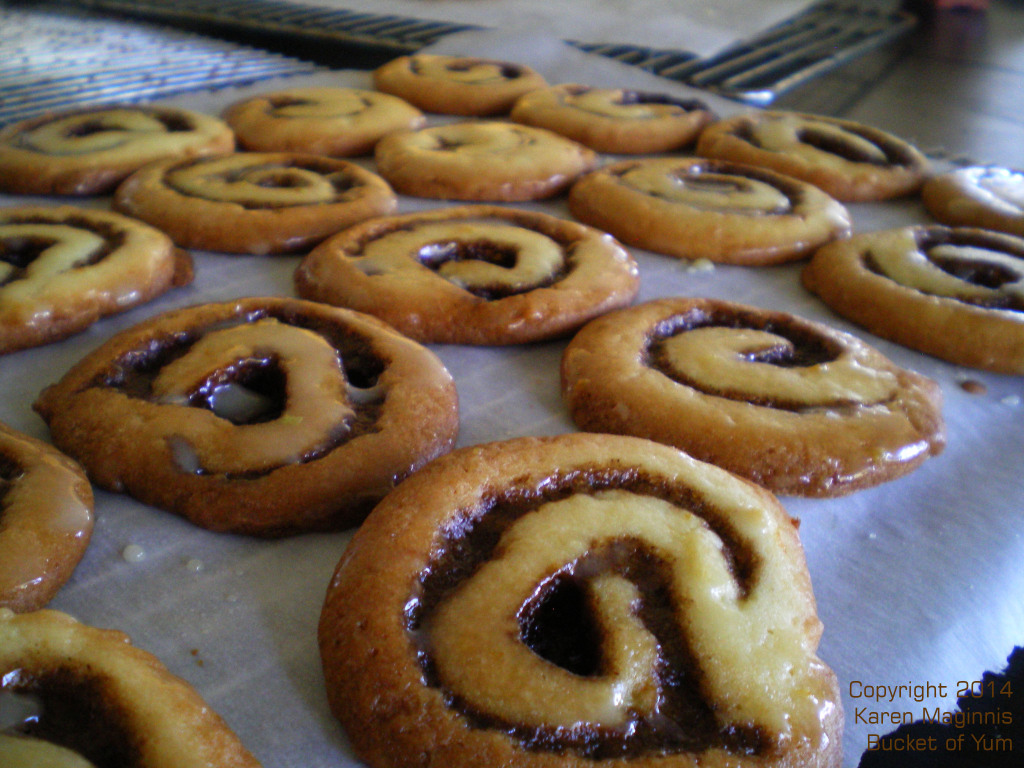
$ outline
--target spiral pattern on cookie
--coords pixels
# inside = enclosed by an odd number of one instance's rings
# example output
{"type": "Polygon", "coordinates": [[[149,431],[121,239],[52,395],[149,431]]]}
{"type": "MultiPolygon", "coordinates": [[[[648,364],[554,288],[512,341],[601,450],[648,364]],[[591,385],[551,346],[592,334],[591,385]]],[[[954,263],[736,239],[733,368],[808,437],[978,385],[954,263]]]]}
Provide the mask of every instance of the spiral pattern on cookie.
{"type": "Polygon", "coordinates": [[[83,329],[101,317],[127,309],[192,279],[191,258],[176,249],[166,235],[137,221],[110,212],[67,206],[29,206],[0,209],[0,353],[9,352],[62,338],[83,329]]]}
{"type": "Polygon", "coordinates": [[[262,156],[257,153],[241,153],[232,155],[186,162],[167,169],[164,182],[182,195],[208,200],[234,203],[247,208],[269,208],[331,204],[357,195],[360,182],[349,166],[339,167],[325,159],[300,156],[262,156]]]}
{"type": "Polygon", "coordinates": [[[302,297],[370,312],[417,340],[450,343],[514,343],[552,337],[577,327],[588,318],[630,301],[638,288],[637,267],[627,251],[604,234],[590,228],[541,213],[491,206],[459,206],[418,214],[378,218],[343,232],[310,253],[296,271],[296,288],[302,297]]]}
{"type": "Polygon", "coordinates": [[[982,307],[1024,312],[1024,249],[1009,247],[1005,239],[989,236],[979,231],[970,232],[923,228],[914,230],[905,230],[882,245],[877,245],[864,253],[865,264],[868,268],[900,284],[929,295],[954,299],[982,307]]]}
{"type": "Polygon", "coordinates": [[[698,140],[697,153],[703,156],[768,167],[816,185],[837,199],[844,201],[885,199],[911,193],[921,187],[928,164],[926,158],[912,145],[886,132],[851,121],[787,112],[764,112],[751,115],[740,115],[710,125],[698,140]]]}
{"type": "Polygon", "coordinates": [[[470,57],[413,56],[408,67],[416,74],[430,78],[446,79],[462,83],[481,84],[501,83],[521,77],[528,71],[527,67],[515,63],[470,57]]]}
{"type": "Polygon", "coordinates": [[[378,172],[399,192],[422,197],[478,201],[521,201],[551,197],[566,188],[581,174],[593,168],[597,162],[596,152],[547,130],[507,122],[465,122],[430,127],[416,131],[391,134],[377,144],[375,151],[378,172]]]}
{"type": "Polygon", "coordinates": [[[584,327],[566,349],[562,363],[562,390],[573,418],[581,429],[635,435],[672,445],[779,492],[807,496],[837,496],[902,476],[943,450],[946,441],[938,384],[895,364],[853,336],[789,314],[717,300],[681,298],[652,301],[603,316],[584,327]]]}
{"type": "MultiPolygon", "coordinates": [[[[426,707],[430,723],[440,722],[433,710],[441,702],[471,747],[508,740],[519,755],[536,755],[537,765],[557,753],[570,766],[616,758],[643,761],[656,755],[668,765],[696,765],[702,759],[758,764],[829,765],[838,746],[828,724],[838,713],[838,699],[828,680],[832,673],[813,655],[820,629],[810,604],[792,524],[766,493],[723,472],[646,441],[606,436],[577,435],[557,439],[511,441],[459,452],[416,481],[421,501],[412,505],[436,530],[421,540],[427,524],[407,526],[391,505],[375,517],[368,540],[387,519],[416,556],[397,563],[398,570],[420,563],[402,612],[405,636],[430,694],[410,696],[409,707],[426,707]],[[442,502],[426,481],[454,483],[454,497],[442,502]]],[[[348,553],[329,591],[321,626],[322,647],[343,628],[333,620],[358,622],[338,605],[356,599],[339,594],[352,569],[366,560],[370,541],[362,540],[348,553]]],[[[382,610],[390,610],[397,595],[387,576],[382,610]]],[[[373,616],[364,626],[377,632],[392,622],[373,616]]],[[[393,659],[389,636],[381,639],[386,665],[393,659]]],[[[391,722],[364,723],[364,728],[389,730],[391,722]]],[[[384,714],[392,702],[380,702],[384,714]]]]}
{"type": "Polygon", "coordinates": [[[569,210],[581,220],[604,229],[629,244],[678,257],[748,265],[772,264],[806,257],[818,247],[849,232],[852,223],[845,207],[812,185],[770,170],[721,161],[686,158],[656,158],[615,163],[583,177],[570,189],[569,210]]]}
{"type": "Polygon", "coordinates": [[[189,157],[229,151],[234,147],[234,135],[228,126],[217,118],[188,110],[166,107],[111,107],[47,115],[7,126],[0,133],[0,188],[18,193],[91,195],[108,191],[131,172],[149,162],[169,157],[189,157]]]}
{"type": "Polygon", "coordinates": [[[297,300],[249,299],[233,303],[202,305],[159,316],[112,339],[43,393],[35,406],[50,424],[55,442],[80,459],[96,483],[183,514],[206,527],[238,529],[256,533],[324,526],[365,514],[367,505],[423,459],[449,448],[456,410],[449,374],[430,353],[369,317],[297,300]],[[124,432],[111,425],[128,423],[132,427],[124,432]]]}
{"type": "Polygon", "coordinates": [[[714,396],[771,408],[795,411],[839,410],[885,405],[895,398],[899,385],[896,373],[866,366],[854,346],[844,347],[836,338],[815,333],[811,326],[779,316],[769,318],[757,313],[729,310],[717,313],[700,308],[677,316],[662,325],[652,334],[645,352],[647,362],[670,378],[696,390],[714,396]]]}

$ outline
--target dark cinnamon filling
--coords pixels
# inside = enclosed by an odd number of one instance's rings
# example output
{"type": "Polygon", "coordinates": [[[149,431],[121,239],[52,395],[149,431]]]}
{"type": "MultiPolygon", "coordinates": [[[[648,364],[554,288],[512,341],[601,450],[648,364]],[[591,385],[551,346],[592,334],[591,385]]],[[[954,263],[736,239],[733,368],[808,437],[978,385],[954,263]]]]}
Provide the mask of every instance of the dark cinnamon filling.
{"type": "MultiPolygon", "coordinates": [[[[1024,300],[1012,293],[999,291],[1004,285],[1024,281],[1024,247],[1007,250],[1008,244],[1005,238],[977,231],[961,232],[954,229],[938,227],[923,227],[916,232],[917,247],[931,263],[956,278],[968,283],[993,290],[992,294],[985,296],[960,295],[953,298],[968,304],[985,308],[1024,312],[1024,300]],[[979,248],[1010,256],[1020,261],[1020,265],[1015,269],[998,262],[964,258],[939,253],[932,249],[944,245],[979,248]]],[[[861,256],[864,267],[875,274],[888,277],[874,255],[869,251],[861,256]]]]}
{"type": "MultiPolygon", "coordinates": [[[[767,736],[755,727],[719,727],[714,718],[714,705],[702,695],[702,671],[685,633],[676,620],[679,609],[671,584],[671,566],[656,547],[628,537],[598,543],[591,552],[539,586],[532,599],[519,610],[522,641],[541,657],[583,678],[603,674],[603,630],[593,613],[587,587],[588,579],[611,572],[632,582],[641,596],[637,616],[657,641],[659,656],[656,671],[661,695],[655,713],[638,713],[624,729],[583,722],[571,730],[555,727],[525,727],[473,709],[451,691],[444,691],[447,703],[475,727],[503,731],[530,750],[577,753],[589,759],[634,758],[652,754],[671,754],[720,747],[737,754],[760,754],[772,749],[767,736]]],[[[516,521],[546,503],[577,494],[615,488],[656,497],[699,515],[724,543],[723,555],[744,599],[757,582],[758,564],[756,554],[744,545],[724,514],[687,488],[678,487],[661,478],[606,467],[564,474],[537,488],[508,490],[487,495],[480,508],[460,514],[439,542],[406,609],[406,626],[418,646],[418,656],[426,685],[441,688],[431,657],[429,626],[432,611],[491,558],[505,531],[516,521]]]]}
{"type": "MultiPolygon", "coordinates": [[[[71,268],[81,268],[96,264],[124,245],[125,233],[121,230],[103,223],[73,216],[62,220],[55,220],[39,217],[26,217],[12,216],[0,221],[0,227],[14,225],[60,225],[90,231],[104,240],[103,244],[86,255],[79,261],[73,264],[71,268]]],[[[15,267],[5,280],[0,281],[1,286],[26,277],[26,271],[32,263],[61,241],[48,237],[6,236],[0,234],[0,260],[15,267]]]]}
{"type": "MultiPolygon", "coordinates": [[[[350,173],[340,169],[333,163],[313,157],[292,159],[285,163],[256,166],[245,166],[226,174],[226,181],[231,182],[246,182],[249,176],[256,172],[264,174],[256,186],[263,188],[279,189],[300,188],[309,186],[309,181],[293,173],[293,169],[310,172],[322,177],[331,184],[335,198],[324,203],[335,202],[358,187],[361,183],[350,173]]],[[[295,204],[285,201],[279,203],[238,198],[230,201],[249,210],[284,208],[291,207],[295,204]]],[[[172,171],[179,171],[198,166],[208,161],[204,158],[198,158],[175,165],[172,171]]],[[[167,179],[165,183],[180,194],[188,196],[193,194],[167,179]]]]}
{"type": "MultiPolygon", "coordinates": [[[[266,422],[281,417],[286,405],[287,372],[272,353],[227,363],[189,395],[189,406],[209,409],[236,424],[250,424],[266,422]],[[218,402],[230,390],[251,392],[253,405],[236,411],[218,402]]],[[[152,341],[125,354],[111,363],[104,375],[91,386],[116,389],[133,398],[153,401],[152,383],[163,367],[188,353],[194,343],[213,327],[193,329],[152,341]]],[[[388,363],[374,352],[371,342],[360,334],[340,324],[283,311],[260,311],[235,318],[229,318],[221,328],[274,316],[279,321],[320,333],[336,349],[346,378],[352,386],[364,389],[373,388],[388,363]]],[[[351,402],[356,415],[347,425],[328,437],[327,442],[300,458],[300,463],[315,461],[353,438],[375,431],[385,405],[384,399],[371,399],[364,402],[351,402]]],[[[267,474],[276,468],[230,477],[251,478],[267,474]]]]}
{"type": "MultiPolygon", "coordinates": [[[[455,240],[435,242],[424,246],[417,254],[417,258],[426,266],[436,272],[444,263],[466,261],[482,261],[510,270],[516,267],[519,257],[519,249],[513,246],[498,243],[485,239],[455,240]]],[[[560,268],[553,274],[538,282],[518,287],[498,283],[491,285],[462,286],[464,290],[484,300],[491,301],[528,292],[551,285],[565,278],[573,267],[572,256],[574,248],[570,243],[562,246],[566,252],[560,268]]]]}
{"type": "Polygon", "coordinates": [[[499,70],[501,77],[510,80],[523,76],[524,70],[521,66],[512,63],[495,61],[484,59],[467,58],[451,62],[447,65],[447,69],[454,72],[461,72],[468,71],[479,65],[488,64],[496,66],[499,70]]]}
{"type": "Polygon", "coordinates": [[[630,90],[623,90],[615,103],[625,106],[634,105],[654,105],[675,106],[687,112],[700,111],[707,111],[707,106],[698,100],[692,99],[682,99],[673,97],[667,94],[630,90]]]}
{"type": "Polygon", "coordinates": [[[143,768],[141,742],[146,736],[132,733],[129,715],[119,706],[105,679],[89,674],[87,670],[58,668],[40,673],[23,670],[4,674],[5,689],[34,697],[41,703],[41,714],[27,720],[15,729],[19,732],[56,744],[77,752],[99,768],[143,768]]]}
{"type": "MultiPolygon", "coordinates": [[[[758,330],[776,335],[790,342],[790,345],[778,345],[744,355],[744,360],[787,368],[809,367],[834,361],[841,355],[842,349],[838,344],[792,318],[725,309],[697,308],[668,319],[651,331],[644,352],[644,364],[685,386],[705,392],[702,384],[690,379],[672,365],[665,346],[667,340],[678,334],[702,328],[715,327],[758,330]]],[[[807,408],[806,404],[765,397],[757,399],[746,392],[716,391],[707,394],[777,409],[799,411],[807,408]]],[[[829,405],[840,407],[847,403],[836,402],[829,405]]]]}

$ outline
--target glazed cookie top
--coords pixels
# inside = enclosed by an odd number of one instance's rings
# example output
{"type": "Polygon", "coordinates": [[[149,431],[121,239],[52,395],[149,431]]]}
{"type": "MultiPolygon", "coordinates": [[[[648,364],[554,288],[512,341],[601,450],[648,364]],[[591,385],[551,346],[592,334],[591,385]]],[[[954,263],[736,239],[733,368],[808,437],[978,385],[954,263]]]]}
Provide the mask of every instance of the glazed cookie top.
{"type": "Polygon", "coordinates": [[[598,88],[577,84],[563,84],[532,91],[518,99],[510,115],[512,120],[554,131],[601,152],[628,154],[663,152],[683,147],[693,142],[699,133],[715,117],[710,109],[699,100],[677,98],[664,94],[613,88],[598,88]]]}
{"type": "Polygon", "coordinates": [[[929,212],[941,222],[948,225],[987,228],[1024,237],[1024,172],[1005,168],[986,166],[973,166],[938,175],[927,180],[922,190],[922,197],[929,212]]]}
{"type": "Polygon", "coordinates": [[[92,490],[83,470],[70,459],[48,444],[0,424],[0,607],[25,612],[42,608],[70,576],[88,545],[94,524],[92,490]]]}
{"type": "Polygon", "coordinates": [[[489,764],[535,766],[618,764],[683,767],[700,765],[833,766],[839,760],[839,699],[833,675],[815,654],[821,630],[794,525],[772,496],[754,486],[663,446],[632,438],[576,434],[544,439],[526,438],[462,449],[431,465],[389,497],[356,534],[329,587],[320,623],[320,642],[332,705],[362,756],[372,765],[412,763],[393,757],[413,748],[446,765],[472,765],[471,755],[485,756],[489,764]],[[381,551],[395,553],[384,566],[381,551]]]}
{"type": "Polygon", "coordinates": [[[276,152],[304,152],[340,157],[369,154],[378,140],[387,133],[421,127],[426,119],[419,110],[396,96],[357,88],[321,87],[288,89],[260,95],[231,105],[224,113],[225,120],[235,130],[239,143],[248,150],[276,152]]]}
{"type": "Polygon", "coordinates": [[[373,72],[374,85],[378,90],[395,95],[422,109],[436,113],[469,116],[488,116],[507,113],[521,95],[547,84],[543,77],[531,68],[521,64],[480,58],[430,54],[418,54],[396,58],[373,72]]]}
{"type": "Polygon", "coordinates": [[[818,186],[840,201],[882,200],[914,193],[921,187],[930,166],[925,156],[909,143],[881,130],[850,121],[790,112],[765,111],[738,115],[712,124],[700,136],[696,150],[699,155],[767,167],[818,186]]]}
{"type": "Polygon", "coordinates": [[[681,298],[652,301],[603,316],[583,327],[565,350],[562,366],[563,393],[580,428],[646,437],[677,447],[781,493],[818,497],[837,496],[902,476],[945,448],[940,389],[935,382],[898,366],[856,337],[793,315],[718,300],[681,298]]]}
{"type": "Polygon", "coordinates": [[[69,206],[23,206],[0,209],[0,353],[11,352],[66,337],[85,328],[106,315],[125,310],[171,288],[192,282],[192,258],[177,249],[165,233],[117,213],[69,206]]]}
{"type": "Polygon", "coordinates": [[[434,355],[371,316],[295,299],[257,297],[191,307],[160,315],[115,336],[88,355],[41,395],[34,406],[48,423],[55,443],[80,461],[98,486],[128,493],[145,502],[173,511],[206,528],[270,536],[351,526],[400,479],[431,458],[450,449],[458,429],[457,396],[449,373],[434,355]]]}
{"type": "Polygon", "coordinates": [[[534,341],[564,334],[601,312],[630,303],[638,288],[637,268],[629,253],[608,236],[590,228],[544,214],[491,206],[465,206],[424,213],[377,219],[352,228],[321,245],[305,258],[296,273],[296,285],[301,296],[373,313],[418,341],[441,343],[504,344],[534,341]]]}
{"type": "Polygon", "coordinates": [[[25,194],[93,195],[108,192],[133,171],[150,162],[169,157],[188,157],[232,151],[234,147],[234,134],[224,122],[215,117],[179,108],[123,106],[46,115],[10,125],[0,130],[0,190],[25,194]]]}
{"type": "Polygon", "coordinates": [[[848,235],[852,223],[844,206],[811,184],[766,169],[723,161],[694,158],[652,158],[624,161],[606,166],[581,178],[569,192],[569,209],[577,218],[614,234],[628,244],[683,258],[706,258],[715,262],[752,265],[777,263],[803,258],[828,241],[848,235]]]}
{"type": "Polygon", "coordinates": [[[597,165],[598,155],[584,146],[547,130],[506,122],[466,122],[424,128],[416,131],[391,134],[380,141],[375,151],[378,172],[399,192],[415,196],[470,201],[512,202],[547,198],[560,193],[579,176],[597,165]]]}
{"type": "Polygon", "coordinates": [[[27,752],[37,761],[30,765],[66,765],[72,768],[113,765],[129,768],[207,768],[213,764],[225,768],[259,768],[259,764],[222,720],[185,681],[172,675],[157,658],[133,645],[122,632],[89,627],[60,612],[48,610],[19,615],[0,607],[0,697],[21,696],[37,702],[38,711],[14,727],[14,733],[0,736],[0,750],[27,752]]]}
{"type": "Polygon", "coordinates": [[[240,253],[279,253],[300,250],[360,220],[394,211],[398,200],[384,179],[350,161],[303,153],[276,153],[242,152],[209,157],[153,163],[134,174],[116,190],[114,208],[158,226],[184,247],[240,253]]]}
{"type": "Polygon", "coordinates": [[[952,362],[1005,373],[1024,373],[1024,239],[986,229],[915,226],[860,234],[841,244],[833,244],[818,251],[803,272],[803,283],[836,310],[880,336],[952,362]]]}

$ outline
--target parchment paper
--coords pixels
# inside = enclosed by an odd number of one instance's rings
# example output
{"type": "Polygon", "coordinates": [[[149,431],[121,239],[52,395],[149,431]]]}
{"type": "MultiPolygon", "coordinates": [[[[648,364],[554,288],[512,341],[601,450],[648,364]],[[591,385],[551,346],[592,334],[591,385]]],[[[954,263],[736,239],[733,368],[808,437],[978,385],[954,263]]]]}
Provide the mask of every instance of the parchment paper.
{"type": "MultiPolygon", "coordinates": [[[[859,334],[900,364],[937,379],[944,391],[949,448],[907,478],[836,500],[783,499],[784,506],[798,519],[825,633],[819,653],[838,673],[846,710],[845,767],[855,767],[870,735],[891,729],[858,721],[883,710],[920,711],[953,705],[958,681],[978,679],[982,670],[1002,667],[1013,645],[1024,643],[1024,491],[1020,479],[1024,453],[1023,379],[968,371],[881,341],[840,320],[798,284],[799,265],[764,269],[718,267],[710,271],[693,270],[688,263],[634,249],[642,273],[641,300],[668,295],[713,296],[799,314],[859,334]],[[945,686],[947,696],[877,702],[854,697],[867,685],[922,685],[945,686]],[[984,383],[986,394],[968,394],[960,385],[965,378],[984,383]]],[[[199,690],[268,768],[344,768],[357,765],[326,705],[315,633],[325,587],[349,537],[343,533],[267,541],[211,533],[119,495],[97,492],[97,528],[84,561],[51,605],[94,625],[121,629],[199,690]]],[[[301,257],[239,257],[197,252],[197,282],[61,343],[0,358],[0,420],[44,439],[47,427],[30,407],[38,392],[104,339],[157,312],[194,303],[252,295],[293,295],[292,274],[301,257]]],[[[555,434],[574,430],[559,394],[558,365],[564,342],[505,348],[433,347],[455,377],[462,405],[460,446],[523,435],[555,434]]],[[[592,58],[550,40],[475,33],[442,42],[439,50],[500,56],[535,65],[552,80],[625,85],[692,95],[690,90],[606,59],[592,58]]],[[[287,85],[327,84],[369,86],[367,72],[327,72],[241,90],[181,97],[173,103],[215,113],[237,98],[287,85]]],[[[852,206],[858,231],[928,220],[918,201],[852,206]]],[[[444,204],[402,198],[401,212],[444,204]]],[[[568,216],[562,201],[527,206],[568,216]]],[[[724,115],[737,109],[724,101],[704,97],[724,115]]],[[[41,200],[4,197],[4,206],[41,200]]]]}

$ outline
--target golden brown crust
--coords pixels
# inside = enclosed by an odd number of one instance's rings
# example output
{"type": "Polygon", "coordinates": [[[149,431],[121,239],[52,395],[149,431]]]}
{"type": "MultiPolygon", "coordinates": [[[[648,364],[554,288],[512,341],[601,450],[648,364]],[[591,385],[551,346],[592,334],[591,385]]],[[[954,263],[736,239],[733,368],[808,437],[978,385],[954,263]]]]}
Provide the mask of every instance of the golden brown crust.
{"type": "Polygon", "coordinates": [[[21,692],[41,698],[44,711],[39,720],[24,727],[33,736],[70,748],[100,766],[114,754],[118,765],[163,768],[259,768],[259,764],[225,723],[185,681],[172,675],[155,656],[132,645],[127,636],[115,630],[99,629],[80,623],[63,613],[47,610],[18,615],[0,607],[0,693],[21,692]],[[48,710],[48,704],[54,704],[52,716],[48,710]]]}
{"type": "Polygon", "coordinates": [[[585,326],[567,347],[562,362],[563,394],[575,422],[583,429],[641,436],[675,446],[780,493],[807,496],[837,496],[900,477],[945,448],[940,389],[929,379],[896,366],[874,349],[845,333],[790,315],[709,299],[662,299],[609,314],[585,326]]]}
{"type": "Polygon", "coordinates": [[[927,180],[922,189],[922,199],[930,214],[945,225],[986,228],[1024,237],[1024,172],[993,166],[973,166],[941,174],[927,180]]]}
{"type": "Polygon", "coordinates": [[[0,250],[7,258],[0,262],[0,355],[56,341],[82,331],[102,318],[140,305],[174,288],[191,283],[193,276],[192,258],[177,248],[165,234],[134,219],[107,211],[66,206],[26,206],[0,209],[0,250]]]}
{"type": "Polygon", "coordinates": [[[322,244],[304,259],[295,276],[299,296],[375,314],[405,334],[423,343],[514,344],[551,338],[568,333],[598,314],[629,303],[638,291],[637,267],[631,256],[609,236],[585,226],[540,213],[490,206],[459,206],[431,212],[381,218],[355,226],[322,244]]]}
{"type": "Polygon", "coordinates": [[[224,122],[215,117],[173,107],[114,106],[61,113],[52,113],[0,128],[0,190],[23,194],[96,195],[110,192],[127,176],[147,163],[170,157],[184,158],[229,152],[234,148],[234,134],[224,122]]]}
{"type": "Polygon", "coordinates": [[[627,244],[675,257],[749,266],[775,264],[805,258],[826,242],[849,235],[850,216],[843,206],[816,187],[768,170],[721,161],[686,158],[658,158],[621,161],[588,174],[574,184],[568,198],[569,210],[577,219],[609,232],[627,244]]]}
{"type": "Polygon", "coordinates": [[[379,139],[391,132],[419,128],[425,123],[425,116],[416,108],[396,96],[357,88],[325,87],[287,89],[259,95],[231,105],[224,112],[224,119],[234,130],[241,146],[250,151],[311,153],[337,157],[348,157],[370,154],[379,139]]]}
{"type": "Polygon", "coordinates": [[[1024,374],[1024,238],[979,229],[936,226],[909,227],[860,234],[842,243],[835,243],[818,251],[802,273],[803,284],[835,310],[878,336],[953,363],[1003,373],[1024,374]]]}
{"type": "Polygon", "coordinates": [[[378,90],[401,97],[410,103],[429,112],[466,116],[490,116],[508,113],[517,98],[526,93],[547,84],[542,76],[527,66],[515,63],[478,58],[431,54],[418,54],[396,58],[373,71],[374,85],[378,90]]]}
{"type": "Polygon", "coordinates": [[[398,192],[418,197],[471,201],[512,202],[542,199],[554,196],[566,189],[578,176],[594,168],[598,161],[596,153],[580,144],[543,129],[503,122],[474,123],[468,122],[429,127],[416,131],[391,134],[378,143],[375,152],[377,170],[398,192]]]}
{"type": "Polygon", "coordinates": [[[835,676],[814,654],[821,631],[794,523],[768,492],[667,447],[634,438],[577,434],[549,438],[525,438],[464,448],[432,463],[389,495],[355,534],[328,587],[318,630],[329,701],[360,759],[373,768],[496,765],[524,768],[711,768],[839,766],[842,714],[835,676]],[[596,644],[602,661],[582,675],[575,660],[558,654],[558,628],[591,624],[569,647],[596,644]],[[666,677],[685,668],[702,678],[697,690],[663,689],[666,677]],[[751,755],[736,743],[752,736],[751,755]],[[757,648],[765,633],[774,640],[757,648]]]}
{"type": "Polygon", "coordinates": [[[818,186],[831,196],[843,202],[883,200],[915,193],[919,190],[928,172],[929,164],[924,155],[906,141],[876,128],[845,120],[790,112],[766,111],[739,115],[716,122],[704,130],[698,140],[696,151],[698,155],[768,168],[818,186]]]}
{"type": "Polygon", "coordinates": [[[510,114],[511,120],[556,132],[600,152],[619,154],[641,154],[673,151],[692,144],[700,132],[715,118],[709,107],[697,100],[675,98],[667,95],[619,88],[595,88],[573,83],[534,90],[518,99],[510,114]]]}
{"type": "Polygon", "coordinates": [[[286,535],[307,530],[339,529],[354,525],[402,478],[453,445],[458,428],[457,396],[451,377],[434,354],[372,317],[311,302],[280,298],[249,298],[183,309],[158,316],[112,338],[73,367],[59,382],[45,389],[34,406],[49,424],[54,443],[81,462],[97,486],[130,494],[141,501],[170,510],[205,528],[268,536],[286,535]]]}
{"type": "Polygon", "coordinates": [[[71,575],[87,548],[93,528],[93,493],[85,474],[77,464],[48,444],[0,424],[0,606],[21,613],[39,609],[46,605],[71,575]]]}
{"type": "Polygon", "coordinates": [[[270,254],[287,253],[307,248],[350,224],[394,211],[398,200],[382,178],[349,161],[308,154],[248,152],[182,161],[173,160],[150,164],[127,179],[116,191],[114,208],[150,223],[167,232],[181,247],[236,253],[270,254]]]}

